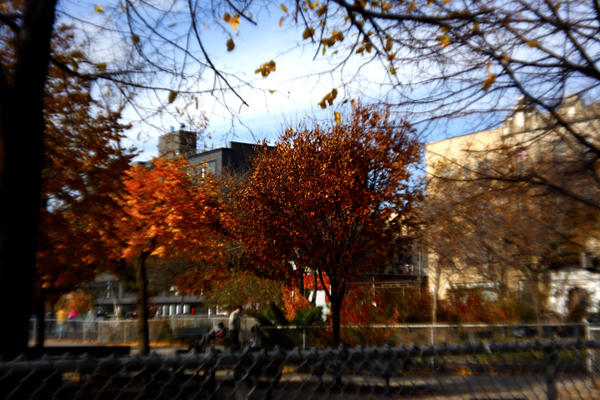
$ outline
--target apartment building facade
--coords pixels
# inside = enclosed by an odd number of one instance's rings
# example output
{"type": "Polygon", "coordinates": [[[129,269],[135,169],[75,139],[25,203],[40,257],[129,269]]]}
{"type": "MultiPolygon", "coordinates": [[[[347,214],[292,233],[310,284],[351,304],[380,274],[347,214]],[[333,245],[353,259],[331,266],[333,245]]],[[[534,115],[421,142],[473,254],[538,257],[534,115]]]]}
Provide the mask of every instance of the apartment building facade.
{"type": "Polygon", "coordinates": [[[581,302],[583,292],[590,311],[596,310],[600,301],[600,276],[593,267],[599,255],[597,214],[594,208],[585,206],[585,200],[598,195],[592,164],[586,145],[600,143],[600,103],[586,104],[575,96],[569,96],[554,115],[540,111],[536,107],[520,102],[498,128],[473,133],[429,143],[426,147],[429,207],[429,214],[433,222],[429,242],[430,287],[443,299],[452,288],[477,288],[493,298],[508,292],[516,293],[523,298],[530,298],[533,286],[538,307],[566,316],[572,312],[576,302],[581,302]]]}

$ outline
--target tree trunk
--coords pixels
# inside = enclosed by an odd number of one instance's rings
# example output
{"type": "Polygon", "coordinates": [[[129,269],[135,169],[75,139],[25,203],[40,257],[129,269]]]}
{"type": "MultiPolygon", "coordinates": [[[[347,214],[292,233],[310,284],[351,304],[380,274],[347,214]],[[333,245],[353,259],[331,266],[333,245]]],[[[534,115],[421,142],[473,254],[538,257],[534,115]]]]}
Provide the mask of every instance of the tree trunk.
{"type": "Polygon", "coordinates": [[[439,297],[439,292],[441,276],[441,272],[442,266],[441,264],[442,260],[439,260],[436,264],[435,273],[435,277],[433,297],[432,316],[431,315],[432,324],[437,324],[437,316],[439,297]]]}
{"type": "Polygon", "coordinates": [[[141,250],[137,257],[135,258],[134,263],[136,274],[137,300],[137,312],[138,334],[139,347],[138,348],[138,355],[143,356],[147,355],[150,349],[149,342],[148,311],[147,313],[147,284],[145,262],[149,254],[148,251],[141,250]]]}
{"type": "Polygon", "coordinates": [[[54,22],[56,0],[26,0],[16,45],[15,63],[11,80],[7,77],[5,68],[0,66],[0,194],[0,304],[4,305],[3,319],[11,328],[0,329],[0,354],[4,360],[13,359],[27,348],[29,336],[29,318],[31,314],[36,253],[36,245],[41,197],[41,188],[44,153],[43,143],[44,137],[43,103],[44,89],[48,71],[51,35],[54,22]]]}
{"type": "Polygon", "coordinates": [[[311,300],[311,304],[314,306],[316,306],[317,289],[317,274],[315,270],[311,269],[312,278],[313,286],[313,294],[311,300]]]}
{"type": "Polygon", "coordinates": [[[305,292],[304,277],[304,268],[299,267],[297,263],[298,269],[299,289],[299,293],[301,296],[305,296],[305,292]]]}
{"type": "Polygon", "coordinates": [[[35,300],[36,329],[35,334],[35,342],[34,346],[37,348],[44,348],[45,332],[45,325],[46,327],[45,318],[45,297],[43,294],[38,297],[35,300]]]}
{"type": "Polygon", "coordinates": [[[341,314],[341,307],[342,299],[337,296],[331,296],[330,301],[332,313],[332,329],[333,333],[332,340],[332,347],[337,348],[340,344],[340,336],[341,314]]]}
{"type": "MultiPolygon", "coordinates": [[[[539,324],[545,322],[541,320],[541,306],[540,301],[539,278],[539,274],[536,272],[532,272],[533,276],[531,287],[532,295],[534,306],[536,317],[536,323],[539,324]]],[[[537,327],[539,337],[543,337],[544,329],[541,325],[537,327]]]]}

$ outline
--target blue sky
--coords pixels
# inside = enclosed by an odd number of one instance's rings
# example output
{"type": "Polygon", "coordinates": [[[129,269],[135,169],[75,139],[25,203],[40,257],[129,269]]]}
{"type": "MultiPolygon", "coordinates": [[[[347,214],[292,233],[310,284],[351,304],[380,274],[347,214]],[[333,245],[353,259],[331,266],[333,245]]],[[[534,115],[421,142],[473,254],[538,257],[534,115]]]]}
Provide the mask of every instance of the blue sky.
{"type": "MultiPolygon", "coordinates": [[[[236,32],[229,28],[236,46],[232,52],[226,52],[227,33],[207,30],[202,32],[202,38],[213,61],[225,71],[251,81],[253,86],[265,92],[242,89],[240,93],[249,106],[239,106],[239,101],[231,94],[227,96],[231,103],[232,108],[239,112],[240,121],[232,121],[231,116],[220,106],[207,101],[200,106],[209,119],[207,132],[212,138],[206,140],[205,145],[218,147],[229,141],[254,142],[264,139],[275,141],[285,126],[295,124],[307,116],[319,119],[333,120],[333,109],[322,110],[317,104],[336,84],[327,76],[307,77],[307,75],[316,74],[328,67],[328,60],[325,56],[313,61],[315,46],[312,51],[302,49],[298,45],[301,41],[302,31],[290,28],[288,23],[279,28],[279,20],[284,11],[278,10],[269,15],[258,15],[259,26],[255,26],[242,20],[236,32]],[[273,59],[277,65],[277,69],[266,78],[254,73],[256,67],[273,59]],[[269,90],[275,91],[272,95],[269,90]]],[[[166,117],[164,123],[164,131],[155,129],[139,136],[138,125],[129,133],[130,141],[143,151],[138,159],[146,160],[156,155],[156,146],[159,135],[169,131],[171,126],[178,128],[180,123],[176,119],[166,117]]]]}
{"type": "MultiPolygon", "coordinates": [[[[237,113],[239,119],[232,119],[231,113],[210,96],[203,97],[199,105],[198,120],[204,116],[208,118],[205,140],[200,142],[197,146],[218,147],[232,140],[253,143],[266,139],[274,143],[285,126],[294,126],[306,117],[329,123],[333,121],[334,111],[348,111],[350,105],[342,106],[342,100],[360,98],[366,103],[379,101],[389,93],[390,86],[381,84],[386,82],[387,67],[378,62],[365,63],[367,57],[353,56],[344,69],[332,74],[325,72],[341,61],[339,53],[334,59],[330,56],[335,48],[328,49],[327,55],[315,54],[318,47],[302,40],[302,28],[296,29],[291,21],[286,21],[279,27],[279,19],[286,14],[280,8],[272,8],[270,13],[264,12],[254,16],[258,26],[242,19],[236,31],[226,23],[223,27],[212,25],[200,33],[204,45],[212,60],[219,70],[249,82],[250,86],[241,88],[238,92],[249,106],[243,106],[233,93],[225,94],[221,100],[237,113]],[[254,72],[260,65],[273,59],[277,65],[277,70],[264,79],[254,72]],[[340,92],[333,106],[321,111],[318,102],[334,88],[340,92]],[[226,42],[232,36],[236,48],[229,53],[226,48],[226,42]],[[354,75],[359,69],[361,74],[354,75]]],[[[152,120],[151,124],[135,123],[127,134],[128,138],[123,145],[134,146],[141,152],[136,160],[147,160],[157,155],[157,144],[159,136],[170,131],[171,127],[178,128],[183,121],[168,113],[164,113],[152,120]]],[[[118,9],[94,14],[94,1],[83,0],[77,3],[69,3],[70,12],[78,12],[96,23],[103,18],[110,23],[112,16],[122,17],[118,9]]],[[[440,124],[434,128],[427,129],[430,141],[469,132],[458,124],[440,124]]],[[[161,102],[164,106],[168,91],[156,93],[145,93],[139,97],[149,96],[145,107],[156,110],[161,102]]],[[[97,42],[104,48],[94,51],[108,59],[119,53],[118,47],[111,46],[115,41],[101,39],[97,42]]],[[[208,72],[204,81],[194,82],[194,89],[206,90],[212,79],[208,72]]],[[[184,108],[187,100],[180,95],[167,109],[184,108]]],[[[124,115],[132,120],[140,118],[130,109],[124,115]]],[[[164,85],[175,91],[177,83],[168,82],[164,85]]],[[[177,29],[185,29],[184,24],[175,24],[177,29]]],[[[168,13],[169,22],[178,20],[168,13]]],[[[126,41],[128,31],[124,28],[126,41]]],[[[188,110],[195,113],[191,106],[188,110]]]]}

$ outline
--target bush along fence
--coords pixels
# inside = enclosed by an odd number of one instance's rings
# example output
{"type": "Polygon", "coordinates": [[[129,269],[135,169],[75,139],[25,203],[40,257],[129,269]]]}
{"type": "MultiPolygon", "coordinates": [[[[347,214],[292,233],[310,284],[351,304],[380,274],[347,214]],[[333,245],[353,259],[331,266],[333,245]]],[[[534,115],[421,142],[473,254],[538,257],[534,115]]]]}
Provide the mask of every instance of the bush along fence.
{"type": "Polygon", "coordinates": [[[168,356],[94,358],[89,356],[75,358],[68,356],[28,360],[22,357],[10,362],[0,362],[0,399],[126,399],[130,398],[157,399],[326,399],[349,398],[363,399],[384,398],[425,398],[472,399],[476,398],[535,399],[597,399],[600,395],[600,376],[587,369],[587,355],[600,349],[600,340],[536,341],[429,346],[409,346],[371,348],[292,350],[287,351],[277,348],[269,351],[247,348],[240,352],[174,353],[168,356]]]}

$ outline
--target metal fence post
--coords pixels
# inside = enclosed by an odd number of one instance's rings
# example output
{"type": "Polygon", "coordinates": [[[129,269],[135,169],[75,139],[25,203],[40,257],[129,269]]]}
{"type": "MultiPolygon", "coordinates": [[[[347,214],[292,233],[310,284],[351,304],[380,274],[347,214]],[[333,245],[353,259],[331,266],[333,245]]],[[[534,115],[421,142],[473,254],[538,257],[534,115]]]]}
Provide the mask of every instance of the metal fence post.
{"type": "Polygon", "coordinates": [[[552,346],[545,349],[545,362],[547,366],[546,375],[547,400],[556,400],[557,398],[556,377],[557,379],[557,362],[558,356],[556,350],[556,348],[552,346]]]}
{"type": "MultiPolygon", "coordinates": [[[[587,347],[586,352],[586,371],[589,375],[593,382],[593,368],[594,354],[592,349],[587,347]]],[[[592,338],[589,321],[585,320],[584,328],[585,330],[585,339],[589,341],[593,339],[592,338]]]]}
{"type": "Polygon", "coordinates": [[[238,365],[234,370],[234,386],[235,384],[234,393],[234,400],[248,400],[250,392],[250,388],[245,375],[244,371],[242,371],[242,367],[238,365]]]}
{"type": "Polygon", "coordinates": [[[303,328],[302,331],[303,336],[302,337],[302,349],[305,350],[306,348],[306,328],[303,328]]]}

